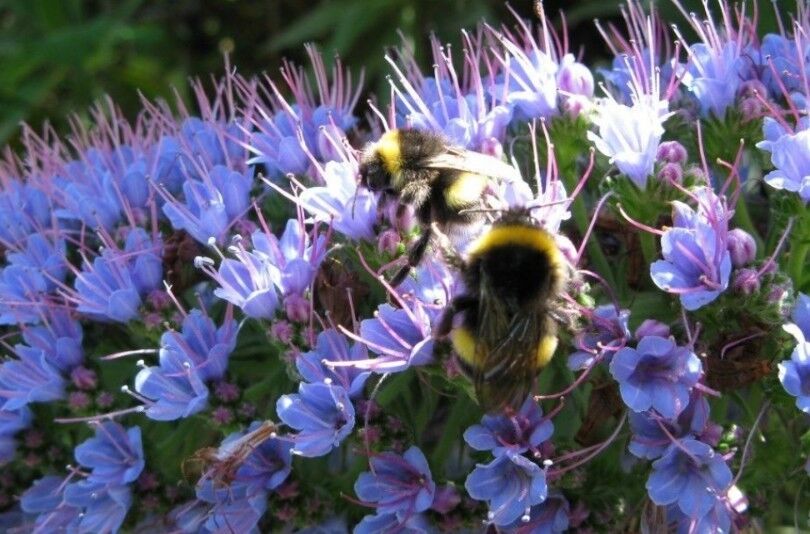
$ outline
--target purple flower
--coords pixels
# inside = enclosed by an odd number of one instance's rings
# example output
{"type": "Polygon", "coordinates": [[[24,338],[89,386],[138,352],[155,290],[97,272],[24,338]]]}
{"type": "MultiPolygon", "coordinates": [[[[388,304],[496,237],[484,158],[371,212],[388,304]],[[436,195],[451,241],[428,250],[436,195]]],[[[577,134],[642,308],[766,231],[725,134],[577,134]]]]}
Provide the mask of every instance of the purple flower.
{"type": "Polygon", "coordinates": [[[753,237],[747,232],[738,228],[728,231],[728,239],[727,246],[733,267],[743,267],[754,261],[757,252],[756,243],[753,237]]]}
{"type": "MultiPolygon", "coordinates": [[[[802,293],[798,293],[794,307],[791,313],[791,318],[794,325],[802,334],[804,340],[810,340],[810,295],[802,293]]],[[[802,341],[794,329],[789,332],[800,342],[802,341]]]]}
{"type": "Polygon", "coordinates": [[[665,454],[653,463],[653,469],[647,482],[646,487],[653,502],[661,506],[677,503],[681,512],[696,521],[708,513],[725,493],[732,480],[732,474],[724,459],[707,444],[691,439],[685,439],[671,445],[665,454]]]}
{"type": "Polygon", "coordinates": [[[370,460],[371,471],[360,474],[354,486],[356,493],[360,499],[367,503],[373,503],[377,509],[377,514],[394,514],[401,521],[414,514],[423,512],[430,508],[436,493],[436,486],[432,479],[430,469],[424,455],[418,447],[412,446],[401,456],[395,453],[387,452],[375,455],[370,460]]]}
{"type": "Polygon", "coordinates": [[[586,329],[576,335],[573,343],[579,350],[569,356],[568,367],[572,370],[580,370],[592,365],[597,357],[602,357],[609,363],[615,352],[626,345],[631,336],[628,325],[630,315],[630,311],[625,309],[619,310],[613,305],[602,305],[595,308],[589,317],[590,323],[586,329]]]}
{"type": "Polygon", "coordinates": [[[480,424],[469,427],[464,434],[464,439],[472,448],[482,451],[491,450],[496,457],[503,455],[515,456],[537,448],[551,437],[553,430],[553,425],[551,421],[543,418],[542,409],[530,395],[524,402],[519,411],[512,416],[484,414],[480,424]]]}
{"type": "Polygon", "coordinates": [[[672,442],[670,435],[679,439],[687,437],[697,436],[704,432],[708,423],[709,411],[709,405],[705,397],[693,390],[688,406],[679,414],[675,420],[661,420],[647,413],[630,412],[629,417],[630,428],[634,432],[628,445],[629,452],[638,457],[653,460],[660,457],[667,449],[672,442]]]}
{"type": "Polygon", "coordinates": [[[331,381],[348,392],[350,398],[355,399],[362,397],[364,384],[371,373],[354,368],[353,362],[367,359],[367,349],[362,343],[356,343],[350,347],[347,338],[342,334],[332,329],[320,332],[314,349],[297,357],[296,364],[298,371],[307,382],[313,383],[331,381]]]}
{"type": "Polygon", "coordinates": [[[431,362],[433,358],[433,341],[430,328],[430,317],[419,301],[404,303],[404,308],[395,308],[388,304],[379,305],[374,319],[362,320],[360,327],[360,340],[379,357],[358,361],[354,364],[359,368],[379,372],[400,372],[411,366],[420,366],[431,362]]]}
{"type": "Polygon", "coordinates": [[[500,455],[488,464],[478,464],[466,480],[465,486],[472,499],[487,501],[489,507],[488,520],[497,526],[507,526],[523,516],[528,516],[532,506],[542,503],[546,499],[547,491],[545,472],[539,466],[523,456],[515,455],[500,455]]]}
{"type": "Polygon", "coordinates": [[[318,269],[326,253],[326,237],[322,235],[317,235],[313,231],[313,240],[306,231],[302,222],[296,219],[289,219],[280,239],[268,232],[258,231],[252,234],[253,253],[263,260],[276,266],[280,271],[280,277],[277,286],[284,295],[295,294],[303,295],[313,282],[318,269]]]}
{"type": "Polygon", "coordinates": [[[278,400],[276,408],[278,416],[284,423],[298,431],[294,436],[294,444],[293,453],[308,457],[323,456],[339,445],[353,430],[355,422],[355,411],[347,392],[340,386],[322,383],[309,384],[301,383],[297,394],[282,395],[278,400]]]}
{"type": "Polygon", "coordinates": [[[31,234],[41,229],[51,227],[52,202],[45,192],[30,184],[17,179],[4,181],[0,190],[0,241],[7,244],[14,245],[20,244],[31,234]]]}
{"type": "Polygon", "coordinates": [[[619,383],[622,399],[634,412],[642,412],[653,408],[665,418],[673,419],[685,409],[689,400],[690,390],[698,381],[702,372],[702,366],[700,360],[689,348],[677,346],[673,340],[650,335],[639,341],[637,348],[625,347],[616,353],[610,365],[610,372],[619,383]]]}
{"type": "Polygon", "coordinates": [[[424,311],[429,315],[432,324],[440,316],[442,311],[449,301],[452,294],[454,283],[454,278],[453,274],[445,263],[436,258],[427,258],[414,270],[412,275],[407,277],[396,289],[397,293],[405,299],[416,299],[422,303],[424,311]]]}
{"type": "Polygon", "coordinates": [[[20,503],[24,512],[31,514],[40,514],[50,512],[57,508],[62,504],[65,481],[61,476],[48,475],[35,481],[22,495],[20,499],[20,503]]]}
{"type": "Polygon", "coordinates": [[[167,421],[188,417],[205,409],[209,392],[197,369],[190,360],[177,351],[161,350],[159,358],[160,364],[156,367],[144,367],[135,377],[135,390],[144,397],[154,401],[146,406],[145,415],[151,419],[161,421],[167,421]]]}
{"type": "Polygon", "coordinates": [[[227,313],[222,325],[218,328],[210,317],[201,310],[195,309],[189,312],[184,319],[181,332],[171,331],[165,332],[161,337],[161,345],[160,352],[162,361],[164,353],[174,353],[174,361],[181,365],[187,361],[203,381],[222,379],[227,368],[228,359],[236,344],[237,326],[230,313],[227,313]]]}
{"type": "Polygon", "coordinates": [[[70,484],[65,488],[64,501],[70,506],[81,510],[78,532],[116,532],[122,524],[131,505],[132,496],[130,487],[123,485],[109,485],[88,480],[70,484]]]}
{"type": "Polygon", "coordinates": [[[2,404],[0,410],[16,410],[34,402],[50,402],[64,398],[66,382],[58,369],[49,362],[44,351],[36,349],[31,349],[21,346],[22,350],[18,351],[18,359],[11,359],[0,364],[0,400],[2,404]]]}
{"type": "Polygon", "coordinates": [[[87,482],[111,487],[130,483],[136,480],[145,466],[141,441],[141,430],[136,425],[127,429],[114,422],[97,423],[95,436],[85,441],[76,447],[75,454],[76,460],[83,466],[92,470],[87,482]]]}
{"type": "Polygon", "coordinates": [[[125,240],[124,253],[128,258],[128,266],[136,288],[141,296],[145,297],[152,291],[161,287],[163,279],[163,263],[162,259],[163,249],[162,242],[159,236],[151,237],[141,228],[136,227],[130,229],[125,240]]]}
{"type": "Polygon", "coordinates": [[[731,259],[728,249],[728,221],[731,215],[722,198],[717,196],[708,187],[695,192],[695,198],[698,202],[697,212],[682,202],[673,201],[673,219],[675,227],[666,231],[660,239],[664,259],[652,263],[650,270],[653,281],[662,290],[679,295],[680,301],[686,310],[695,310],[715,300],[728,286],[731,269],[731,259]]]}

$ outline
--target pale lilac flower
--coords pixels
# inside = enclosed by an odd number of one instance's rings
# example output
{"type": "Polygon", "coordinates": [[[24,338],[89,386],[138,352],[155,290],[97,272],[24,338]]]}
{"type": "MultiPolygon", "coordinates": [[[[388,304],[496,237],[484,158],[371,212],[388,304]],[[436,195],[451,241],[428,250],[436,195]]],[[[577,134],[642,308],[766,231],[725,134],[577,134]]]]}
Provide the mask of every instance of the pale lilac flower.
{"type": "Polygon", "coordinates": [[[285,229],[280,238],[267,231],[257,231],[252,234],[253,253],[261,259],[274,265],[280,270],[280,277],[278,283],[278,288],[284,295],[295,294],[303,295],[313,282],[318,269],[326,253],[326,236],[318,233],[313,229],[312,233],[307,233],[303,223],[296,219],[289,219],[287,223],[285,229]]]}
{"type": "MultiPolygon", "coordinates": [[[[810,129],[801,129],[794,132],[787,132],[777,136],[774,140],[769,140],[766,134],[766,140],[756,144],[759,148],[771,152],[771,161],[775,169],[769,173],[762,179],[772,187],[796,193],[807,204],[810,200],[810,129]]],[[[768,125],[767,118],[764,128],[768,125]]]]}
{"type": "Polygon", "coordinates": [[[796,345],[789,359],[778,364],[779,379],[787,393],[796,398],[796,405],[798,409],[810,415],[810,297],[800,293],[791,317],[794,322],[785,324],[782,328],[796,339],[796,345]]]}
{"type": "Polygon", "coordinates": [[[225,373],[229,357],[236,345],[237,325],[230,311],[226,313],[222,326],[218,327],[208,315],[201,310],[195,309],[189,312],[184,319],[181,332],[171,331],[165,332],[161,337],[161,343],[160,352],[161,356],[172,354],[177,358],[176,362],[187,362],[200,376],[203,381],[212,380],[221,380],[225,373]]]}
{"type": "Polygon", "coordinates": [[[192,361],[176,351],[161,350],[159,367],[145,367],[136,374],[134,387],[137,392],[144,397],[153,401],[145,409],[145,415],[151,419],[162,421],[174,420],[190,416],[206,408],[209,392],[197,368],[193,366],[192,361]]]}
{"type": "Polygon", "coordinates": [[[279,300],[276,287],[280,284],[281,273],[278,268],[268,261],[262,260],[259,256],[240,247],[234,247],[232,251],[238,259],[223,258],[217,270],[213,266],[213,260],[205,257],[195,257],[195,266],[204,272],[216,282],[218,286],[213,292],[216,296],[240,308],[246,316],[259,319],[272,319],[275,315],[279,305],[279,300]]]}
{"type": "Polygon", "coordinates": [[[361,370],[349,365],[334,366],[331,362],[353,362],[367,359],[367,348],[361,343],[356,343],[350,347],[348,340],[344,335],[333,329],[323,331],[319,334],[314,349],[301,355],[296,358],[296,366],[303,379],[311,383],[324,382],[328,380],[344,388],[352,399],[360,398],[363,393],[363,388],[370,372],[361,370]]]}

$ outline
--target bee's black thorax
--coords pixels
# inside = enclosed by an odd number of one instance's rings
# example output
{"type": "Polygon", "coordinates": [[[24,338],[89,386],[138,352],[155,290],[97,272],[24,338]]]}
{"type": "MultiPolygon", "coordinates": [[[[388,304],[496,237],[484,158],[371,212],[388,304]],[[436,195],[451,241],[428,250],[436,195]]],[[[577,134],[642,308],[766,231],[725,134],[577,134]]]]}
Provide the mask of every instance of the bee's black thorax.
{"type": "Polygon", "coordinates": [[[469,288],[479,288],[484,277],[489,288],[501,298],[521,309],[528,304],[548,294],[552,285],[552,271],[548,256],[545,252],[519,245],[504,245],[492,249],[474,258],[465,274],[465,282],[469,288]]]}

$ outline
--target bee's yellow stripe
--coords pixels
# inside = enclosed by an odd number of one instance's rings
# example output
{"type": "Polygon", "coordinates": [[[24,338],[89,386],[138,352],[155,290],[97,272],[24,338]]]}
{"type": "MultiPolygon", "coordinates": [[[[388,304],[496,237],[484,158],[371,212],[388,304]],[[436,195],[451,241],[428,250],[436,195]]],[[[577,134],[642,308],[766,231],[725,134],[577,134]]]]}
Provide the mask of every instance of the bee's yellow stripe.
{"type": "Polygon", "coordinates": [[[486,253],[495,248],[507,246],[522,246],[531,248],[547,255],[552,268],[559,268],[562,264],[561,255],[552,235],[540,228],[521,225],[506,225],[494,227],[476,240],[468,250],[471,257],[486,253]]]}
{"type": "Polygon", "coordinates": [[[376,150],[380,157],[387,172],[395,176],[401,171],[402,165],[402,159],[400,139],[400,132],[395,129],[387,132],[380,137],[376,144],[376,150]]]}
{"type": "Polygon", "coordinates": [[[558,344],[558,340],[556,336],[552,335],[548,335],[543,337],[538,345],[536,355],[536,363],[538,368],[544,368],[550,361],[553,356],[558,344]]]}
{"type": "Polygon", "coordinates": [[[452,330],[450,336],[452,344],[456,352],[462,360],[472,367],[477,367],[475,360],[476,346],[476,342],[471,332],[465,328],[462,327],[452,330]]]}
{"type": "Polygon", "coordinates": [[[481,175],[470,173],[461,173],[455,179],[444,191],[445,203],[452,208],[462,208],[475,205],[481,198],[488,182],[487,178],[481,175]]]}
{"type": "MultiPolygon", "coordinates": [[[[472,333],[467,328],[461,327],[453,330],[450,335],[452,344],[457,354],[465,363],[474,368],[480,367],[481,362],[476,361],[476,341],[472,333]]],[[[546,367],[552,358],[558,345],[558,338],[554,335],[546,335],[540,341],[537,346],[535,357],[535,363],[538,370],[546,367]]]]}

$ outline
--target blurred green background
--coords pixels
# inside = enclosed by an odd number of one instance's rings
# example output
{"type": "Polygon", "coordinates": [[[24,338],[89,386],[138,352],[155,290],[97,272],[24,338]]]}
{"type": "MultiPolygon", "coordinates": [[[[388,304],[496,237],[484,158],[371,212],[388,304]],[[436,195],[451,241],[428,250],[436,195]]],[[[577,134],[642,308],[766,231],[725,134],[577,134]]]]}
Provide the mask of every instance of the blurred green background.
{"type": "MultiPolygon", "coordinates": [[[[458,42],[458,28],[474,26],[482,18],[493,24],[513,21],[503,0],[187,0],[165,1],[125,0],[0,0],[0,146],[15,142],[21,120],[39,128],[47,118],[60,132],[66,131],[66,118],[72,113],[84,114],[91,103],[108,93],[130,118],[139,110],[139,96],[172,98],[175,90],[188,102],[188,77],[222,73],[222,52],[230,52],[233,63],[244,76],[266,71],[274,75],[283,57],[303,62],[303,42],[315,41],[330,59],[336,51],[355,73],[365,67],[368,92],[383,89],[387,70],[382,58],[384,48],[401,42],[397,30],[415,41],[417,54],[426,68],[430,65],[424,56],[429,31],[435,31],[443,41],[458,42]]],[[[558,12],[564,8],[573,52],[582,50],[588,64],[607,60],[606,51],[592,19],[619,20],[619,0],[545,1],[545,10],[558,23],[558,12]]],[[[524,17],[534,20],[532,0],[516,0],[511,7],[524,17]]],[[[682,22],[669,1],[659,5],[667,20],[682,22]]],[[[683,2],[693,10],[701,5],[699,0],[683,2]]]]}

